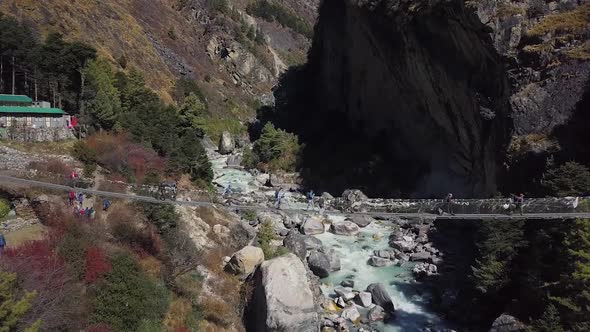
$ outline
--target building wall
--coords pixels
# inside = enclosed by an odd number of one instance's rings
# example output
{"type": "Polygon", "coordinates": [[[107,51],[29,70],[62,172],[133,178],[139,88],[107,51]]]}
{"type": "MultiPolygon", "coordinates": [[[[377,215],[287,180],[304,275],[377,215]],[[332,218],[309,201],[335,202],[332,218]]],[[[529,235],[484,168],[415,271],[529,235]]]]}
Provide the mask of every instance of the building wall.
{"type": "Polygon", "coordinates": [[[0,114],[0,126],[8,127],[15,126],[21,127],[40,128],[67,128],[67,121],[66,121],[69,117],[62,115],[50,115],[28,114],[0,114]]]}

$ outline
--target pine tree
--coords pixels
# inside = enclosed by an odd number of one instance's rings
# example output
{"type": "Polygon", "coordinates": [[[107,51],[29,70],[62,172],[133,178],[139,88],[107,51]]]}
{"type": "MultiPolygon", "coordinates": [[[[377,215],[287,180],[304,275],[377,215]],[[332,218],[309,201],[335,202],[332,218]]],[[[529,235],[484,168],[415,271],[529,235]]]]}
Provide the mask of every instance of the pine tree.
{"type": "Polygon", "coordinates": [[[567,162],[559,167],[547,171],[544,175],[544,185],[552,195],[561,197],[566,196],[581,196],[590,194],[590,170],[585,166],[575,162],[567,162]]]}
{"type": "Polygon", "coordinates": [[[542,317],[533,323],[534,331],[539,332],[563,332],[564,330],[562,326],[561,326],[559,314],[556,308],[553,304],[549,304],[546,309],[542,317]]]}
{"type": "Polygon", "coordinates": [[[578,219],[575,223],[567,237],[566,242],[568,249],[568,260],[570,263],[565,272],[561,284],[564,293],[550,298],[561,306],[563,321],[568,323],[574,331],[590,331],[590,219],[578,219]]]}
{"type": "Polygon", "coordinates": [[[184,99],[184,102],[179,109],[179,113],[181,120],[181,125],[185,127],[199,128],[203,123],[203,117],[206,111],[206,106],[198,96],[192,92],[184,99]]]}
{"type": "Polygon", "coordinates": [[[113,128],[121,111],[120,94],[116,86],[116,79],[110,64],[104,60],[97,60],[89,62],[84,72],[87,79],[87,93],[85,97],[86,103],[86,121],[94,127],[109,130],[113,128]]]}
{"type": "MultiPolygon", "coordinates": [[[[0,271],[0,332],[8,332],[15,329],[19,321],[28,311],[32,305],[32,300],[36,297],[36,292],[26,292],[22,298],[17,299],[17,292],[18,294],[16,274],[3,271],[0,271]]],[[[38,330],[40,326],[40,322],[36,322],[31,328],[26,330],[32,332],[38,330]]]]}

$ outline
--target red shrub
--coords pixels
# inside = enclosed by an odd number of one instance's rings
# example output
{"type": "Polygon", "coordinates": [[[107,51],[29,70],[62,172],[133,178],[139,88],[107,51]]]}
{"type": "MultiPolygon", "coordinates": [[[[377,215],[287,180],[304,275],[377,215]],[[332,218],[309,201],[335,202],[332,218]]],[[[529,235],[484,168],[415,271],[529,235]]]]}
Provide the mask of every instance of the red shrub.
{"type": "Polygon", "coordinates": [[[53,241],[49,239],[32,241],[19,247],[6,250],[0,258],[0,268],[17,274],[20,287],[29,291],[36,291],[37,295],[34,299],[30,310],[22,321],[22,325],[30,325],[38,319],[42,321],[44,330],[56,330],[77,329],[81,328],[81,312],[83,308],[83,298],[81,298],[81,290],[79,286],[69,273],[66,264],[57,254],[53,246],[53,241]]]}
{"type": "Polygon", "coordinates": [[[66,177],[70,175],[72,168],[61,160],[57,159],[50,159],[45,161],[35,161],[29,163],[29,168],[35,169],[41,172],[57,174],[62,175],[66,177]]]}
{"type": "Polygon", "coordinates": [[[100,277],[111,270],[111,265],[103,251],[97,247],[91,247],[87,249],[86,256],[86,262],[85,281],[89,283],[93,283],[100,277]]]}
{"type": "Polygon", "coordinates": [[[175,331],[176,332],[189,332],[189,330],[187,328],[183,327],[178,327],[180,328],[176,328],[175,331]]]}
{"type": "Polygon", "coordinates": [[[95,150],[97,154],[98,162],[104,167],[111,171],[125,176],[132,175],[138,183],[142,183],[146,174],[151,171],[162,174],[166,168],[166,159],[159,156],[154,150],[137,143],[133,143],[127,134],[97,134],[87,138],[87,144],[89,148],[95,150]]]}

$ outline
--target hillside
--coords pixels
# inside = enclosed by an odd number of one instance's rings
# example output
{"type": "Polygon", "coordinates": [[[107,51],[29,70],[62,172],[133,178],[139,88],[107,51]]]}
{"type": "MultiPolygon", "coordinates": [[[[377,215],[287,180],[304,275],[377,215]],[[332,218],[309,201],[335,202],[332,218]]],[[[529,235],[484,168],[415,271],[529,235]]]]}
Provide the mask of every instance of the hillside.
{"type": "MultiPolygon", "coordinates": [[[[285,69],[285,63],[303,62],[309,43],[309,39],[276,22],[269,22],[249,16],[246,12],[247,1],[203,0],[154,0],[71,1],[61,0],[9,0],[0,2],[0,11],[30,25],[42,35],[52,32],[61,32],[67,40],[86,42],[96,48],[100,54],[121,69],[138,68],[143,72],[148,86],[155,90],[166,102],[173,102],[171,90],[178,79],[183,77],[194,78],[205,93],[213,113],[243,117],[252,113],[262,95],[269,93],[280,72],[285,69]],[[255,43],[258,32],[262,38],[255,43]]],[[[318,1],[312,0],[301,6],[295,1],[285,1],[282,6],[312,27],[315,19],[315,7],[318,1]]]]}

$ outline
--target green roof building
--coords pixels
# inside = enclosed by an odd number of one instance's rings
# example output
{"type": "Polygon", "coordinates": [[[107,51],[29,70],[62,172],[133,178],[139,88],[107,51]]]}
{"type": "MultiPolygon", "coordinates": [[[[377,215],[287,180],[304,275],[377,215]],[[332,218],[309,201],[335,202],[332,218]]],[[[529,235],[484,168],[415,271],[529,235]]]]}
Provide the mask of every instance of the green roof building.
{"type": "Polygon", "coordinates": [[[22,95],[12,95],[0,94],[0,128],[8,128],[12,127],[37,129],[38,128],[67,128],[70,124],[70,118],[65,111],[58,108],[52,108],[49,102],[34,102],[30,97],[22,95]]]}

